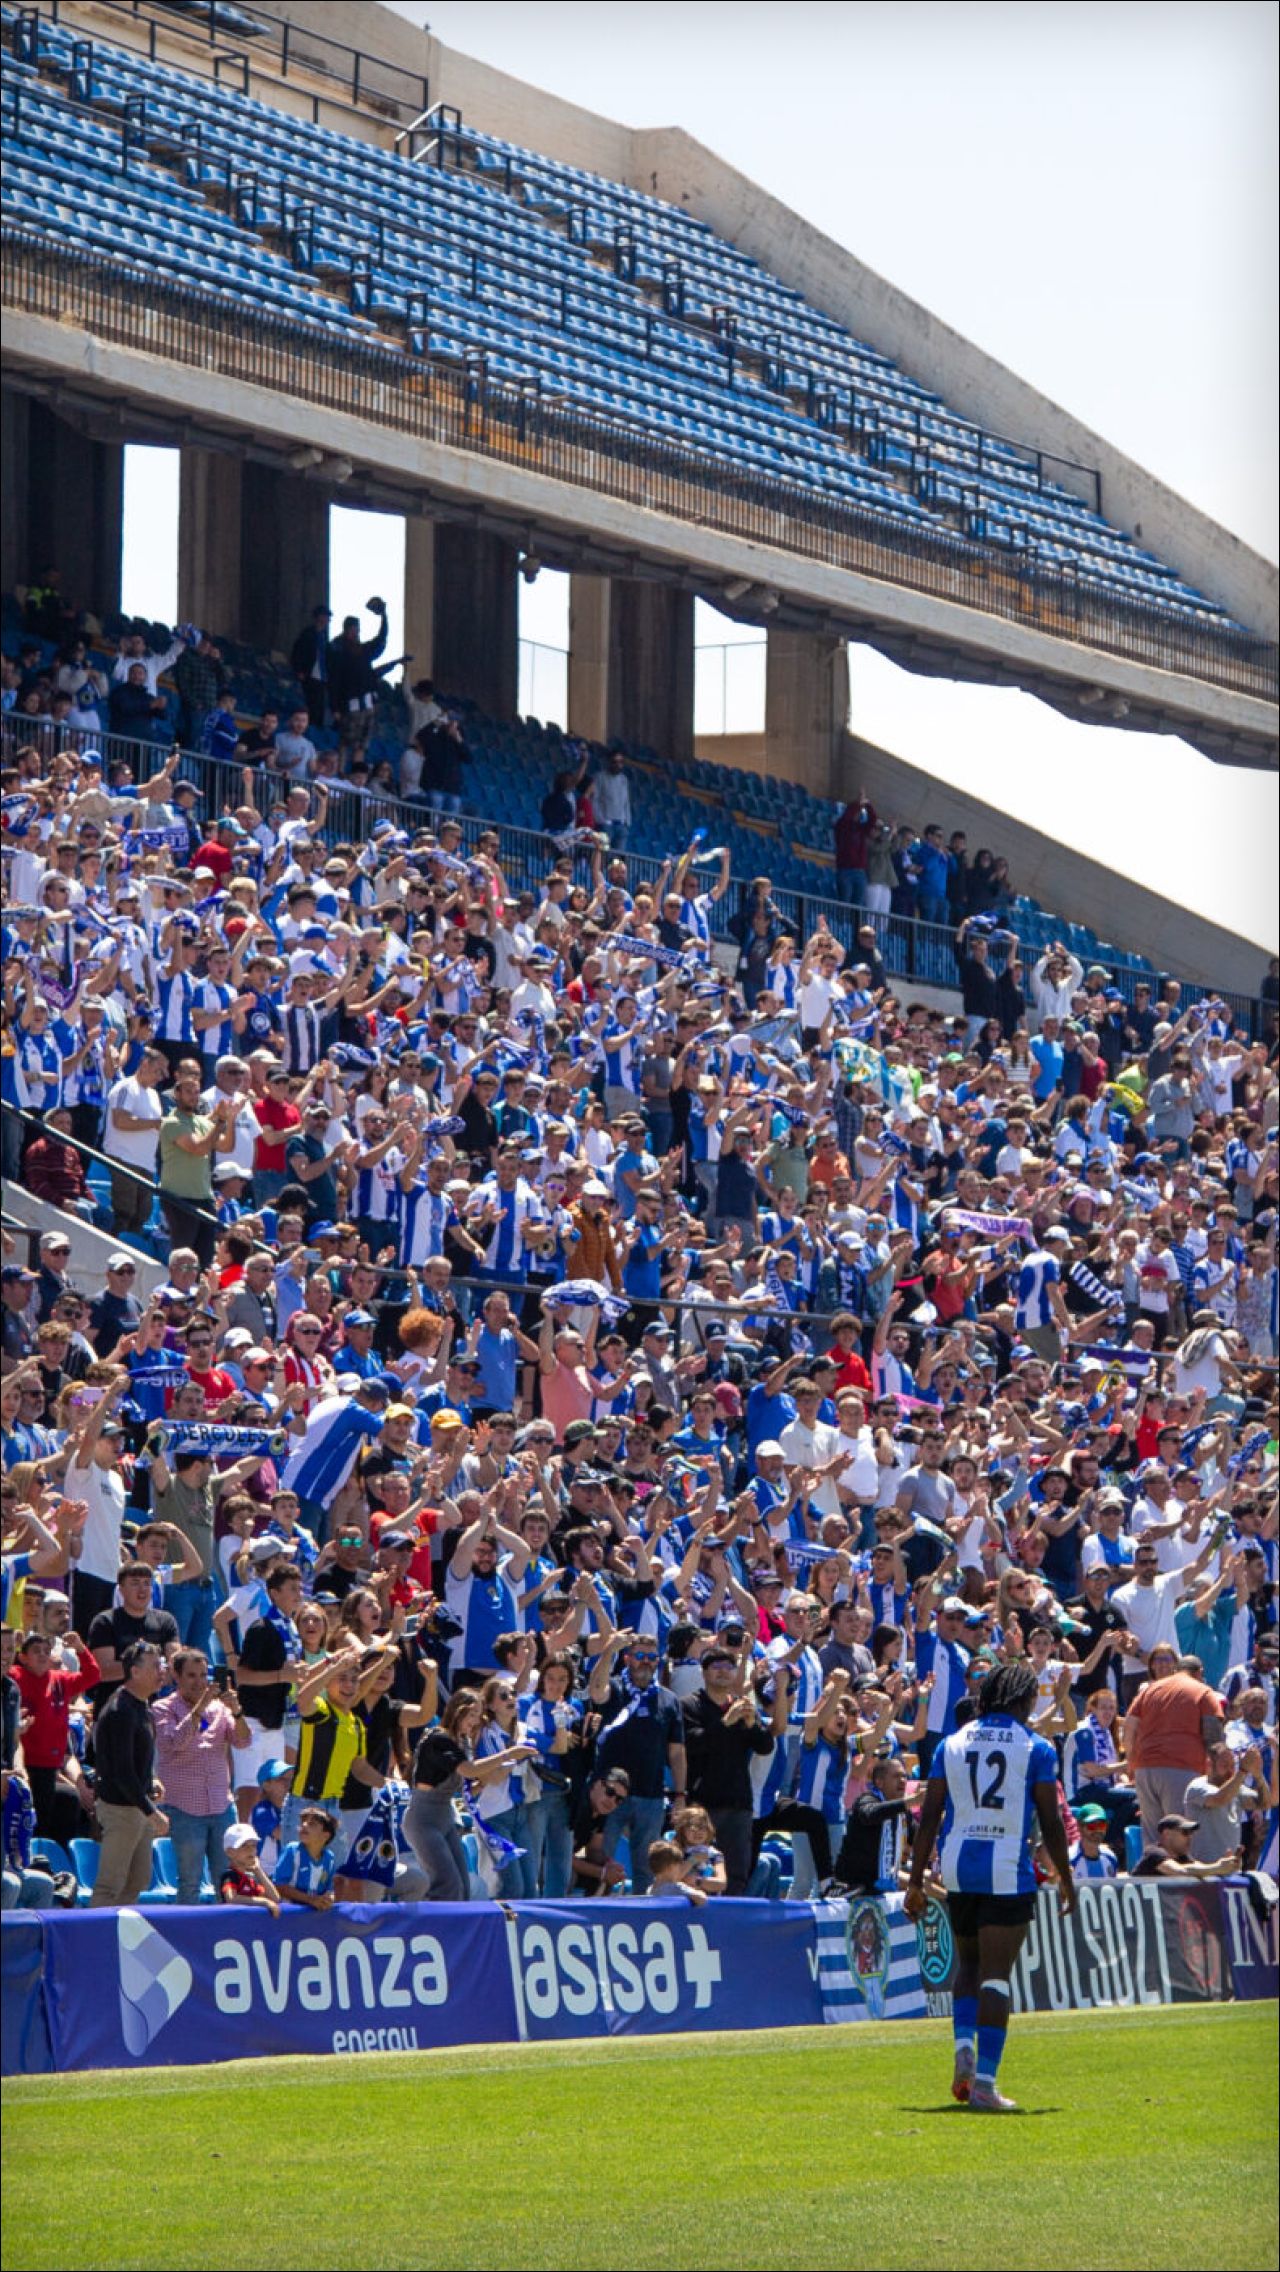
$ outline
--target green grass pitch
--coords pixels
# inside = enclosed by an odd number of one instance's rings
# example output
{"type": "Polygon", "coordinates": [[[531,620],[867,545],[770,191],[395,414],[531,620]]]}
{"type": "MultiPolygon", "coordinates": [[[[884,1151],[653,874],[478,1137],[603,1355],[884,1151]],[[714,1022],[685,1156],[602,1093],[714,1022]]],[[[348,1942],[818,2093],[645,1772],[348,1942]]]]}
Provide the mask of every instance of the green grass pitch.
{"type": "Polygon", "coordinates": [[[1001,2081],[1025,2108],[1021,2119],[974,2118],[950,2101],[950,2028],[938,2022],[273,2062],[9,2081],[4,2088],[5,2272],[86,2267],[375,2268],[834,2267],[1022,2268],[1271,2267],[1277,2263],[1276,2005],[1248,2004],[1016,2019],[1001,2081]]]}

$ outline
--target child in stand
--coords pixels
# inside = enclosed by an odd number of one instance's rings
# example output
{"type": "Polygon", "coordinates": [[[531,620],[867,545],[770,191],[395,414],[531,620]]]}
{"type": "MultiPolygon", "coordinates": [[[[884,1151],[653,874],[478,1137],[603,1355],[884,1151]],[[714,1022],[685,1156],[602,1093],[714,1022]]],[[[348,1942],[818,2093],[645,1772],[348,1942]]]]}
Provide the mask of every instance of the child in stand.
{"type": "Polygon", "coordinates": [[[265,1908],[274,1917],[279,1918],[280,1907],[275,1888],[258,1859],[258,1838],[249,1823],[235,1823],[224,1832],[223,1845],[228,1864],[219,1881],[218,1898],[223,1903],[265,1908]]]}
{"type": "Polygon", "coordinates": [[[647,1862],[651,1877],[648,1895],[669,1898],[679,1893],[695,1906],[703,1906],[708,1896],[699,1886],[685,1880],[683,1873],[687,1866],[687,1858],[676,1845],[664,1839],[651,1844],[647,1853],[647,1862]]]}
{"type": "Polygon", "coordinates": [[[250,1814],[250,1824],[258,1838],[261,1862],[268,1875],[273,1878],[280,1853],[279,1834],[283,1805],[292,1785],[293,1769],[282,1758],[271,1758],[259,1769],[258,1782],[261,1795],[250,1814]]]}
{"type": "Polygon", "coordinates": [[[318,1910],[330,1909],[334,1903],[333,1885],[336,1874],[336,1864],[330,1847],[337,1828],[330,1815],[320,1808],[305,1808],[299,1817],[299,1838],[285,1846],[276,1865],[275,1889],[283,1900],[318,1910]]]}
{"type": "Polygon", "coordinates": [[[702,1807],[684,1808],[675,1818],[672,1825],[672,1843],[684,1860],[683,1883],[695,1885],[708,1897],[725,1893],[727,1877],[723,1854],[714,1841],[714,1827],[710,1816],[702,1807]]]}

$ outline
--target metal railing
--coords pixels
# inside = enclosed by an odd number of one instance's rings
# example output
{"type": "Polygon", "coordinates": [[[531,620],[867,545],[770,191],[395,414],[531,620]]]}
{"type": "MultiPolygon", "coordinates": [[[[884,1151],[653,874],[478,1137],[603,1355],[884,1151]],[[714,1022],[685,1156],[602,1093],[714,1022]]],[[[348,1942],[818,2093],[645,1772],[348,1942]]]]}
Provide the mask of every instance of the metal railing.
{"type": "MultiPolygon", "coordinates": [[[[900,914],[872,912],[824,894],[775,888],[771,896],[781,916],[803,942],[821,917],[847,951],[853,948],[859,929],[870,923],[887,976],[896,982],[959,992],[952,925],[929,924],[900,914]]],[[[50,726],[9,715],[0,718],[0,755],[8,765],[22,746],[35,747],[46,760],[62,747],[96,748],[109,763],[114,756],[126,759],[140,782],[159,769],[169,746],[83,730],[54,732],[50,726]]],[[[338,783],[328,797],[325,833],[330,842],[364,843],[376,821],[386,819],[408,834],[436,823],[440,817],[426,796],[416,801],[385,795],[355,795],[338,783]]],[[[503,872],[512,887],[537,891],[560,856],[553,841],[543,833],[465,813],[457,817],[465,852],[473,850],[483,833],[498,836],[503,872]]],[[[1237,1027],[1254,1039],[1264,1031],[1264,1007],[1259,997],[1183,978],[1177,973],[1138,970],[1109,960],[1104,951],[1085,950],[1130,1003],[1142,983],[1156,990],[1164,977],[1180,977],[1183,1005],[1213,993],[1225,1002],[1237,1027]]],[[[244,765],[184,750],[178,775],[200,788],[205,821],[244,802],[244,765]]],[[[656,856],[626,853],[629,883],[652,886],[663,866],[656,856]]],[[[719,902],[721,923],[726,925],[745,903],[745,879],[740,879],[740,897],[719,902]]],[[[275,776],[255,771],[254,790],[274,794],[275,776]]],[[[578,854],[576,868],[582,882],[589,876],[589,855],[578,854]]],[[[767,842],[762,838],[757,873],[767,872],[767,842]]],[[[733,935],[724,927],[715,937],[723,947],[732,943],[733,935]]],[[[1028,947],[1024,960],[1033,962],[1044,949],[1028,947]]],[[[280,795],[291,785],[279,776],[280,795]]]]}
{"type": "MultiPolygon", "coordinates": [[[[110,1172],[111,1176],[146,1188],[158,1200],[162,1197],[155,1176],[125,1161],[113,1157],[71,1133],[54,1130],[54,1140],[71,1148],[87,1161],[110,1172]]],[[[5,1102],[0,1110],[5,1121],[18,1122],[30,1140],[51,1134],[44,1117],[5,1102]]],[[[208,1230],[220,1234],[223,1228],[213,1211],[199,1202],[171,1195],[187,1216],[198,1221],[208,1230]]],[[[30,1196],[84,1220],[77,1209],[66,1207],[48,1195],[31,1192],[30,1196]]],[[[200,1056],[199,1047],[193,1043],[190,1053],[194,1060],[200,1056]]],[[[19,1188],[28,1188],[15,1178],[19,1188]]]]}
{"type": "MultiPolygon", "coordinates": [[[[328,34],[277,16],[250,0],[185,0],[183,13],[152,0],[95,0],[95,11],[106,11],[121,21],[120,36],[126,47],[125,24],[144,35],[149,61],[161,60],[161,42],[169,53],[174,45],[189,48],[193,68],[210,66],[216,82],[229,62],[239,71],[245,95],[254,70],[268,71],[287,81],[303,76],[332,82],[332,102],[373,111],[398,126],[426,111],[430,99],[428,78],[348,45],[328,34]]],[[[42,0],[20,12],[26,20],[44,15],[56,23],[65,13],[58,0],[42,0]]],[[[318,122],[324,97],[313,93],[312,122],[318,122]]],[[[67,18],[80,28],[83,18],[67,18]]],[[[21,18],[17,36],[24,37],[21,18]]]]}
{"type": "Polygon", "coordinates": [[[6,307],[69,324],[156,357],[237,379],[411,436],[498,459],[644,508],[894,585],[905,585],[1073,642],[1274,702],[1278,692],[1277,646],[1227,622],[1113,597],[1076,571],[1041,560],[1032,544],[1013,552],[954,532],[897,526],[882,513],[798,484],[733,467],[715,454],[541,395],[535,381],[506,382],[490,377],[484,356],[469,357],[465,370],[432,358],[429,351],[334,336],[320,321],[257,311],[228,295],[159,277],[151,268],[58,244],[34,227],[8,226],[0,238],[0,282],[6,307]]]}

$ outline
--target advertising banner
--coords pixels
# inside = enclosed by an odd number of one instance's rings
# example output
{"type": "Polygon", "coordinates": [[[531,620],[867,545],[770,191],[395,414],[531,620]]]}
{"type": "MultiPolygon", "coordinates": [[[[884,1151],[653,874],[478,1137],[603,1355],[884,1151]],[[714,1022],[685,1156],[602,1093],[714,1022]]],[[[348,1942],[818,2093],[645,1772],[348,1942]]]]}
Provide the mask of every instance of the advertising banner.
{"type": "Polygon", "coordinates": [[[2,2068],[3,2073],[40,2074],[55,2071],[48,2030],[44,1990],[44,1924],[41,1916],[28,1912],[6,1916],[0,1938],[0,1986],[2,1990],[3,2033],[2,2068]]]}
{"type": "MultiPolygon", "coordinates": [[[[1223,1887],[1219,1882],[1176,1883],[1157,1879],[1116,1879],[1081,1883],[1075,1912],[1064,1918],[1052,1888],[1043,1888],[1012,1978],[1014,2011],[1081,2010],[1220,2000],[1233,1994],[1230,1969],[1224,1950],[1223,1887]]],[[[917,1957],[926,2010],[935,2017],[950,2014],[955,1955],[947,1903],[934,1895],[916,1929],[917,1957]]]]}
{"type": "Polygon", "coordinates": [[[1256,1876],[1247,1884],[1226,1880],[1220,1888],[1226,1952],[1231,1974],[1231,1992],[1239,2000],[1275,1999],[1280,1992],[1280,1949],[1278,1945],[1278,1924],[1280,1920],[1274,1880],[1256,1876]]]}
{"type": "Polygon", "coordinates": [[[1184,1885],[1157,1879],[1119,1879],[1080,1884],[1077,1908],[1070,1918],[1061,1917],[1054,1892],[1044,1889],[1013,1976],[1014,2011],[1057,2011],[1221,2000],[1231,1992],[1223,1951],[1219,1884],[1207,1880],[1184,1885]]]}
{"type": "Polygon", "coordinates": [[[514,2039],[516,2020],[503,1917],[496,1905],[444,1907],[352,1906],[329,1912],[287,1911],[278,1919],[245,1907],[72,1912],[46,1920],[46,1997],[55,2066],[63,2069],[204,2063],[269,2055],[421,2049],[514,2039]]]}
{"type": "MultiPolygon", "coordinates": [[[[696,1908],[682,1897],[503,1904],[346,1906],[324,1913],[288,1911],[278,1920],[250,1908],[148,1908],[7,1916],[2,1923],[5,2073],[192,2064],[294,2053],[334,2055],[651,2033],[746,2029],[936,2016],[949,2014],[956,1950],[946,1901],[934,1897],[914,1926],[897,1894],[804,1904],[719,1899],[696,1908]]],[[[1276,1914],[1270,1881],[1119,1880],[1082,1884],[1075,1914],[1063,1919],[1051,1888],[1043,1891],[1012,1978],[1014,2010],[1054,2012],[1276,1996],[1276,1914]]]]}
{"type": "Polygon", "coordinates": [[[824,2013],[813,1960],[813,1917],[808,1905],[721,1899],[694,1908],[679,1895],[669,1899],[514,1904],[510,1907],[508,1928],[521,2038],[534,2041],[610,2034],[757,2028],[821,2023],[824,2013]]]}

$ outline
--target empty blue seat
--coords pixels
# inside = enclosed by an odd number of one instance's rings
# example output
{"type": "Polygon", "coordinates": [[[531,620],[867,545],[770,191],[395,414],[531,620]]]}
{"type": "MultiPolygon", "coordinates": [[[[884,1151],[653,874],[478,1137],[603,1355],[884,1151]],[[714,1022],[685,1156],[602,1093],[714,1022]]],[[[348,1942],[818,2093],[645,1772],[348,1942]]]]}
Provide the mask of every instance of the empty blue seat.
{"type": "Polygon", "coordinates": [[[70,1848],[79,1888],[78,1905],[87,1906],[97,1881],[100,1858],[100,1846],[94,1839],[79,1836],[71,1841],[70,1848]]]}
{"type": "Polygon", "coordinates": [[[154,1839],[152,1847],[152,1870],[150,1884],[139,1896],[139,1905],[157,1905],[175,1902],[177,1892],[176,1860],[171,1838],[165,1836],[154,1839]]]}

